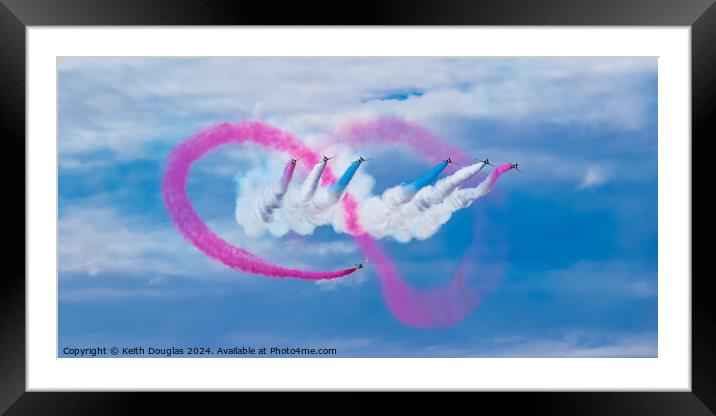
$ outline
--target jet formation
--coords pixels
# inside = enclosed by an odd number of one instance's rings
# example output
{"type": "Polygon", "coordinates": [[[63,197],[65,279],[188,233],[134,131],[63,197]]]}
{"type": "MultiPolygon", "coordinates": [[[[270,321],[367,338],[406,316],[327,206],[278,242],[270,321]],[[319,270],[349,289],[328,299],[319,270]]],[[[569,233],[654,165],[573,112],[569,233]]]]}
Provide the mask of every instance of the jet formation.
{"type": "MultiPolygon", "coordinates": [[[[362,225],[375,237],[394,236],[398,241],[406,242],[413,238],[424,239],[434,234],[450,217],[454,211],[467,207],[476,199],[489,193],[500,174],[510,170],[521,172],[518,163],[507,163],[497,166],[493,165],[487,158],[481,160],[477,159],[471,164],[462,166],[454,173],[441,179],[439,177],[446,167],[454,162],[449,155],[423,175],[411,182],[388,189],[380,196],[371,197],[362,202],[360,216],[362,225]],[[476,187],[463,189],[459,186],[482,170],[486,165],[494,168],[492,173],[476,187]]],[[[362,164],[373,159],[360,156],[350,164],[336,181],[318,195],[318,185],[328,162],[336,157],[323,155],[319,162],[314,166],[298,189],[293,206],[288,208],[292,213],[289,217],[293,219],[304,215],[304,222],[309,223],[308,229],[302,230],[299,224],[295,230],[301,234],[310,233],[315,226],[326,222],[322,218],[330,207],[336,204],[345,193],[347,187],[362,164]]],[[[259,219],[268,225],[274,220],[274,212],[284,205],[284,198],[293,175],[294,168],[301,157],[291,157],[287,164],[279,187],[267,193],[258,206],[259,219]]],[[[355,271],[365,267],[364,262],[355,264],[355,271]]]]}

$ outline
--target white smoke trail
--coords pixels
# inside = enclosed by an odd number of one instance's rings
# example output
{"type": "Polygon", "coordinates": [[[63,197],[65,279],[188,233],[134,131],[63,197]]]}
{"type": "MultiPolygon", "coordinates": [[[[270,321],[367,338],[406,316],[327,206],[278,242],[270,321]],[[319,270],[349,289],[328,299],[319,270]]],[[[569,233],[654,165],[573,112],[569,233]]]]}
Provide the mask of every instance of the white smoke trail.
{"type": "Polygon", "coordinates": [[[257,213],[261,220],[268,223],[273,221],[273,212],[277,209],[281,207],[284,194],[278,189],[267,189],[260,200],[256,207],[257,213]]]}
{"type": "Polygon", "coordinates": [[[310,201],[314,196],[318,187],[319,182],[321,178],[327,162],[325,159],[316,164],[303,183],[301,187],[300,194],[300,200],[304,202],[310,201]]]}
{"type": "Polygon", "coordinates": [[[479,162],[460,169],[452,175],[444,178],[439,181],[433,186],[426,186],[417,193],[410,204],[407,204],[401,208],[403,215],[412,217],[428,209],[434,205],[440,203],[454,191],[458,186],[474,176],[484,168],[485,162],[479,162]]]}
{"type": "MultiPolygon", "coordinates": [[[[476,187],[463,189],[458,187],[482,170],[486,164],[479,162],[460,169],[453,174],[441,179],[434,185],[428,185],[417,191],[409,184],[389,188],[379,196],[371,195],[370,191],[374,182],[371,176],[359,172],[350,184],[350,192],[355,196],[359,206],[359,216],[362,228],[375,238],[393,237],[400,242],[408,242],[414,239],[424,240],[434,235],[451,217],[454,212],[467,207],[476,199],[487,194],[495,183],[496,175],[491,175],[476,187]]],[[[301,235],[311,235],[317,227],[331,224],[336,232],[345,232],[345,218],[339,203],[341,194],[336,194],[331,187],[320,188],[319,183],[326,163],[321,161],[313,168],[300,186],[290,186],[282,196],[278,208],[274,209],[269,220],[262,216],[262,208],[275,205],[275,191],[256,192],[258,187],[251,179],[269,176],[265,172],[257,173],[250,178],[242,177],[239,181],[239,186],[242,190],[236,204],[236,219],[249,235],[259,235],[267,231],[275,236],[281,236],[291,231],[301,235]]]]}
{"type": "Polygon", "coordinates": [[[460,185],[475,175],[486,165],[482,161],[460,169],[455,173],[440,180],[434,185],[425,186],[413,195],[406,186],[399,186],[386,190],[381,197],[373,197],[360,204],[360,216],[362,226],[373,236],[381,238],[391,235],[401,242],[408,242],[417,235],[434,234],[437,230],[426,231],[413,228],[422,226],[420,221],[411,221],[420,216],[432,206],[440,203],[447,197],[460,185]]]}
{"type": "Polygon", "coordinates": [[[432,206],[419,215],[411,217],[403,224],[399,230],[391,230],[399,241],[404,242],[410,241],[413,238],[420,240],[427,239],[433,235],[446,223],[456,211],[469,207],[475,200],[488,194],[493,188],[499,176],[512,168],[509,163],[497,167],[492,171],[488,177],[475,187],[463,189],[453,187],[451,192],[439,203],[432,206]]]}
{"type": "MultiPolygon", "coordinates": [[[[264,167],[257,167],[242,175],[236,177],[239,192],[236,200],[235,219],[243,227],[247,235],[258,236],[266,232],[278,237],[282,236],[291,231],[301,235],[311,235],[319,225],[332,225],[336,232],[344,232],[345,225],[344,214],[339,204],[342,193],[330,192],[331,187],[325,188],[318,187],[327,163],[321,161],[313,167],[302,183],[296,186],[288,186],[286,192],[279,198],[275,198],[280,192],[271,182],[270,178],[275,176],[264,167]],[[270,211],[270,218],[264,215],[265,211],[270,211]]],[[[358,174],[351,180],[349,191],[358,198],[368,198],[374,183],[373,177],[363,174],[358,174]]],[[[328,162],[340,166],[350,165],[349,160],[356,160],[349,154],[344,154],[328,162]]]]}
{"type": "Polygon", "coordinates": [[[297,160],[291,158],[286,165],[279,185],[277,188],[273,187],[265,192],[263,197],[258,205],[258,214],[263,221],[268,223],[273,221],[273,212],[281,207],[283,198],[287,191],[295,171],[297,160]]]}

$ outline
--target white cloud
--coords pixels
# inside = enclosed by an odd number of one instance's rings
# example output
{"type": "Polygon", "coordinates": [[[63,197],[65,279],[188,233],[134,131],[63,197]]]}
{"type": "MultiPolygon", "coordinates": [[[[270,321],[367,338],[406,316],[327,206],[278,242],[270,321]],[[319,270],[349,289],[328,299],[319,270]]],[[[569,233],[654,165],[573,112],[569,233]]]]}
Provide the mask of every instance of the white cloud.
{"type": "Polygon", "coordinates": [[[470,355],[475,356],[486,355],[504,357],[558,357],[562,358],[591,357],[656,357],[658,353],[656,334],[652,333],[627,334],[603,333],[599,331],[586,332],[582,331],[571,331],[552,337],[527,337],[523,336],[497,337],[486,343],[470,355]]]}
{"type": "Polygon", "coordinates": [[[322,280],[316,281],[315,284],[320,290],[325,291],[334,291],[342,287],[353,287],[362,284],[366,281],[368,276],[368,272],[364,269],[345,277],[340,279],[322,280]]]}
{"type": "MultiPolygon", "coordinates": [[[[59,270],[61,276],[76,275],[91,277],[111,276],[147,279],[148,275],[153,277],[147,283],[151,286],[156,286],[172,277],[183,277],[201,279],[229,279],[233,281],[253,281],[244,274],[233,270],[205,256],[184,239],[172,225],[166,223],[159,225],[142,222],[140,218],[120,215],[115,209],[105,206],[92,199],[90,206],[78,203],[64,209],[59,221],[59,270]]],[[[324,269],[343,258],[349,264],[358,249],[349,241],[318,242],[307,240],[297,241],[247,238],[231,217],[224,220],[210,219],[206,221],[209,227],[231,243],[268,259],[281,260],[282,264],[298,267],[324,269]]]]}
{"type": "Polygon", "coordinates": [[[377,337],[360,336],[348,337],[342,337],[328,336],[324,337],[303,333],[298,336],[284,332],[280,334],[263,332],[253,332],[235,331],[222,336],[220,342],[225,343],[230,346],[236,346],[269,347],[296,346],[322,348],[335,348],[340,356],[350,355],[357,356],[369,354],[379,351],[386,352],[396,351],[402,348],[404,352],[406,348],[399,343],[386,341],[377,337]]]}
{"type": "Polygon", "coordinates": [[[292,250],[300,250],[307,255],[313,255],[324,256],[338,254],[350,254],[357,253],[358,249],[355,243],[346,241],[335,241],[311,243],[306,244],[305,238],[300,240],[289,240],[288,244],[288,248],[292,250]]]}
{"type": "MultiPolygon", "coordinates": [[[[202,123],[258,117],[304,137],[329,129],[344,120],[358,116],[392,114],[429,123],[442,117],[494,118],[512,121],[529,120],[558,123],[604,124],[615,130],[631,130],[641,127],[649,110],[640,93],[637,75],[656,73],[656,60],[651,58],[515,59],[324,58],[320,59],[182,59],[64,58],[59,61],[60,70],[61,152],[64,158],[72,159],[94,150],[110,150],[120,157],[135,157],[155,148],[157,143],[172,144],[193,133],[202,123]],[[401,91],[424,92],[403,101],[370,99],[401,91]]],[[[73,163],[64,163],[62,168],[72,168],[73,163]]]]}
{"type": "Polygon", "coordinates": [[[150,278],[148,282],[147,283],[148,286],[151,286],[158,285],[166,281],[166,277],[164,276],[157,276],[150,278]]]}
{"type": "Polygon", "coordinates": [[[605,170],[601,166],[593,165],[588,167],[585,171],[581,182],[579,186],[580,190],[581,189],[591,188],[599,186],[603,184],[607,181],[607,175],[605,170]]]}
{"type": "Polygon", "coordinates": [[[102,302],[116,300],[134,299],[138,298],[159,299],[176,297],[178,294],[170,291],[141,288],[80,288],[76,289],[62,289],[59,293],[59,300],[63,302],[102,302]]]}
{"type": "Polygon", "coordinates": [[[510,290],[525,290],[529,291],[544,290],[554,293],[561,293],[578,294],[594,298],[599,297],[605,297],[609,299],[625,298],[653,298],[658,295],[656,270],[649,263],[641,264],[624,261],[585,261],[574,263],[564,268],[533,275],[526,275],[530,279],[524,279],[519,283],[506,283],[503,289],[510,290]]]}
{"type": "Polygon", "coordinates": [[[339,356],[376,357],[553,357],[558,358],[595,357],[657,357],[657,338],[655,333],[646,332],[634,334],[616,333],[596,329],[590,332],[580,331],[567,331],[550,335],[531,337],[523,335],[498,335],[489,337],[481,336],[477,339],[461,339],[455,343],[437,342],[420,345],[389,337],[362,336],[346,337],[294,335],[286,334],[280,335],[257,332],[234,332],[222,337],[227,343],[236,345],[267,346],[299,345],[336,348],[339,356]]]}
{"type": "Polygon", "coordinates": [[[61,288],[58,297],[61,302],[83,303],[100,302],[120,302],[130,300],[142,299],[163,300],[174,300],[200,297],[203,298],[209,297],[228,296],[233,292],[224,287],[206,286],[201,288],[153,287],[91,287],[61,288]]]}
{"type": "Polygon", "coordinates": [[[183,276],[200,275],[209,266],[199,253],[194,253],[192,247],[170,226],[160,227],[134,222],[129,218],[119,215],[114,209],[106,207],[86,207],[79,205],[72,205],[64,210],[59,220],[59,274],[84,274],[90,277],[111,274],[146,278],[147,274],[167,276],[183,276]]]}

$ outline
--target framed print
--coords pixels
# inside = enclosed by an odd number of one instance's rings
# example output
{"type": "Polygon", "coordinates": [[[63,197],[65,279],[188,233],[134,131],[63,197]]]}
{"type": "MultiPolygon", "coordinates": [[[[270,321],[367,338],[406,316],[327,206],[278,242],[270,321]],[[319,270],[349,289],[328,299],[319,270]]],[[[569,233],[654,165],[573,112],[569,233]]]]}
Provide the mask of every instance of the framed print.
{"type": "Polygon", "coordinates": [[[486,392],[506,391],[530,399],[530,410],[554,414],[712,414],[714,407],[713,313],[704,276],[692,272],[692,136],[707,136],[713,97],[715,7],[708,1],[685,5],[560,2],[455,5],[383,3],[323,22],[286,8],[265,22],[270,10],[241,4],[176,5],[169,3],[140,4],[6,1],[3,7],[4,112],[18,169],[26,172],[24,186],[10,180],[12,198],[24,201],[23,263],[17,243],[8,250],[16,265],[4,283],[3,409],[12,414],[51,412],[125,413],[152,408],[130,391],[471,391],[508,408],[522,402],[486,392]]]}

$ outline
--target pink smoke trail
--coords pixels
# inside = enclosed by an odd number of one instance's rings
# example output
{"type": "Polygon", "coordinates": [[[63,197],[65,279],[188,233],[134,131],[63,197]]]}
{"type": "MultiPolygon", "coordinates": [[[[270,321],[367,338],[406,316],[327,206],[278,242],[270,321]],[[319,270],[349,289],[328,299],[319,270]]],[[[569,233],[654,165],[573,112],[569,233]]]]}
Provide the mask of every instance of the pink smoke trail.
{"type": "Polygon", "coordinates": [[[296,166],[297,162],[293,160],[289,160],[284,169],[280,184],[281,194],[285,194],[292,179],[296,166]]]}
{"type": "MultiPolygon", "coordinates": [[[[357,213],[357,203],[352,195],[346,194],[343,200],[343,206],[346,216],[346,229],[351,233],[368,260],[373,264],[381,279],[382,293],[392,313],[402,322],[407,325],[421,328],[442,327],[456,324],[478,305],[480,300],[478,293],[465,285],[465,279],[474,262],[475,246],[468,249],[450,283],[437,289],[419,291],[409,286],[399,274],[394,263],[381,252],[376,241],[365,232],[360,225],[357,213]]],[[[428,160],[433,160],[437,154],[448,155],[460,164],[469,163],[471,159],[458,148],[445,145],[441,139],[422,127],[398,118],[380,118],[345,124],[337,129],[337,137],[353,145],[359,145],[371,142],[404,144],[428,160]]],[[[492,187],[502,172],[498,172],[487,179],[492,187]]]]}
{"type": "MultiPolygon", "coordinates": [[[[337,278],[355,272],[355,268],[341,270],[333,272],[315,272],[284,268],[270,263],[245,250],[231,245],[212,232],[193,209],[186,191],[186,184],[191,164],[213,149],[225,144],[251,141],[267,148],[297,154],[305,154],[304,161],[309,167],[317,162],[318,156],[290,134],[258,122],[233,124],[225,123],[204,130],[177,146],[170,155],[163,182],[163,193],[170,215],[180,232],[200,250],[209,256],[233,268],[253,273],[274,277],[294,277],[311,280],[337,278]]],[[[451,325],[458,322],[477,305],[479,299],[477,294],[465,289],[465,275],[471,267],[473,250],[469,250],[450,284],[436,290],[419,292],[412,288],[403,281],[392,262],[382,254],[374,240],[365,234],[360,226],[357,213],[357,204],[353,196],[347,193],[343,199],[347,228],[368,258],[376,264],[381,280],[383,293],[391,310],[399,320],[414,327],[431,327],[451,325]]],[[[398,119],[381,119],[344,126],[342,135],[347,136],[354,145],[370,141],[387,142],[405,142],[418,153],[430,159],[439,151],[448,153],[461,164],[470,159],[458,149],[442,145],[439,139],[423,128],[398,119]]],[[[324,184],[334,184],[336,179],[327,166],[323,179],[324,184]]]]}
{"type": "Polygon", "coordinates": [[[479,300],[478,294],[466,289],[465,282],[465,276],[469,269],[467,261],[463,261],[451,282],[445,286],[432,290],[418,291],[408,285],[401,277],[396,268],[395,264],[382,253],[375,240],[366,234],[353,237],[356,242],[381,277],[382,292],[392,313],[402,322],[410,326],[421,328],[439,327],[452,325],[462,320],[466,314],[476,306],[479,300]]]}
{"type": "Polygon", "coordinates": [[[343,204],[346,214],[346,229],[354,235],[354,239],[370,263],[374,265],[376,270],[381,278],[382,293],[392,313],[402,322],[407,325],[419,328],[426,328],[450,326],[459,322],[472,310],[478,305],[480,299],[478,293],[465,286],[465,279],[467,274],[472,267],[475,249],[471,247],[463,258],[451,282],[444,286],[436,289],[419,291],[412,288],[401,277],[394,263],[381,252],[376,241],[360,228],[357,215],[357,203],[352,195],[346,194],[343,200],[343,204]]]}
{"type": "Polygon", "coordinates": [[[187,181],[192,164],[212,150],[224,145],[235,143],[253,142],[266,148],[293,154],[304,154],[303,160],[309,167],[318,162],[318,155],[289,133],[280,130],[259,122],[241,122],[236,124],[223,123],[205,129],[180,143],[170,153],[162,184],[162,191],[169,214],[181,234],[198,249],[208,256],[232,268],[246,272],[271,277],[283,278],[288,277],[311,280],[332,279],[339,278],[355,272],[357,268],[351,268],[328,272],[310,271],[281,267],[261,258],[246,250],[232,245],[210,230],[193,208],[186,189],[187,181]]]}
{"type": "Polygon", "coordinates": [[[384,117],[375,119],[351,122],[339,126],[335,134],[337,138],[346,140],[353,144],[357,145],[375,142],[385,144],[406,144],[417,154],[432,162],[437,158],[441,159],[449,157],[458,164],[469,164],[473,163],[471,158],[458,148],[444,143],[443,139],[421,126],[396,117],[384,117]]]}
{"type": "Polygon", "coordinates": [[[496,183],[499,177],[504,173],[512,169],[513,165],[509,163],[505,163],[494,168],[485,180],[478,185],[479,190],[480,189],[481,193],[485,194],[492,190],[496,183]]]}

